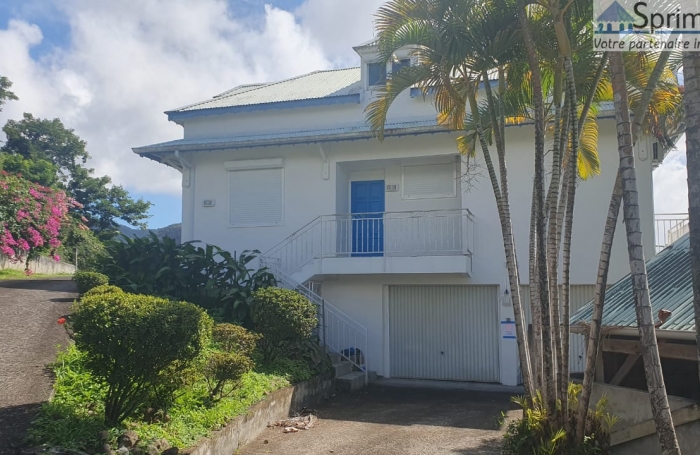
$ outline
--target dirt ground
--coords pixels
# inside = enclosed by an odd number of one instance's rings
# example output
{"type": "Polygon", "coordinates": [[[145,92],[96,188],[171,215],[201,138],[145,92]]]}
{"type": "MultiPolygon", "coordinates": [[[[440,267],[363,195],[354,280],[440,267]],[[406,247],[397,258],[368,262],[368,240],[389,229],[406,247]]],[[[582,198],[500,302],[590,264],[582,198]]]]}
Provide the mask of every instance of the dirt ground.
{"type": "Polygon", "coordinates": [[[502,431],[498,424],[502,411],[513,417],[520,413],[510,401],[510,394],[459,390],[438,390],[372,385],[367,390],[351,394],[340,394],[326,400],[315,408],[315,413],[318,417],[318,424],[310,430],[302,430],[297,433],[283,434],[281,428],[267,428],[261,436],[241,449],[240,455],[282,454],[289,455],[313,455],[330,454],[339,455],[380,454],[384,455],[499,454],[502,431]]]}
{"type": "Polygon", "coordinates": [[[42,403],[49,398],[52,390],[52,381],[46,366],[54,361],[58,346],[67,344],[68,338],[64,328],[56,322],[62,316],[66,315],[76,294],[73,282],[68,280],[19,280],[15,281],[0,281],[0,454],[4,455],[17,453],[31,421],[42,403]]]}

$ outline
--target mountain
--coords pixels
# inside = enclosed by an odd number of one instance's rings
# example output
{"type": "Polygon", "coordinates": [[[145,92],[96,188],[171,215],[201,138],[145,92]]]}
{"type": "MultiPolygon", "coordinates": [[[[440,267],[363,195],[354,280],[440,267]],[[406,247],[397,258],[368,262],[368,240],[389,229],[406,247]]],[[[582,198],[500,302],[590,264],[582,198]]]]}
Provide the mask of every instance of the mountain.
{"type": "Polygon", "coordinates": [[[181,240],[181,223],[177,223],[168,226],[156,229],[136,229],[120,225],[119,230],[120,233],[130,238],[141,238],[147,236],[151,232],[155,233],[160,238],[168,237],[173,239],[179,244],[181,240]]]}

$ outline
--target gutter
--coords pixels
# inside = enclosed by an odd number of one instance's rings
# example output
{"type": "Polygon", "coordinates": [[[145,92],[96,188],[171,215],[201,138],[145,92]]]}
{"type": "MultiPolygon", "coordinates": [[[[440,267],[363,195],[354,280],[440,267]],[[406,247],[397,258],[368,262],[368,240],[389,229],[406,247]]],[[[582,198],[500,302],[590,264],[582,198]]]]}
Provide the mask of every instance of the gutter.
{"type": "MultiPolygon", "coordinates": [[[[679,340],[694,341],[697,339],[694,331],[687,331],[663,329],[656,329],[656,333],[657,339],[679,340]]],[[[634,337],[639,337],[639,332],[637,327],[617,327],[603,326],[604,335],[614,335],[634,337]]],[[[587,335],[587,326],[577,324],[570,327],[570,332],[576,334],[587,335]]]]}

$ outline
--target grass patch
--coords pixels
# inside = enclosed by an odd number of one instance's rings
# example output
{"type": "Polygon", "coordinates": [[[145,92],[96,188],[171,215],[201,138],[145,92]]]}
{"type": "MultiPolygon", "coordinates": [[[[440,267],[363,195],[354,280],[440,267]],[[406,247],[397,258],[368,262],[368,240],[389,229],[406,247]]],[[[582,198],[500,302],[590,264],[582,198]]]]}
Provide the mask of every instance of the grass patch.
{"type": "MultiPolygon", "coordinates": [[[[145,443],[161,438],[167,439],[171,445],[181,448],[192,446],[201,438],[220,428],[271,392],[287,386],[292,382],[309,379],[313,374],[303,361],[286,359],[245,374],[238,389],[231,396],[214,403],[208,401],[208,391],[203,377],[198,377],[192,385],[180,390],[174,404],[167,410],[168,420],[163,422],[151,423],[136,419],[125,421],[122,427],[109,429],[112,444],[116,441],[117,436],[126,429],[135,430],[145,443]]],[[[105,386],[97,382],[85,368],[83,363],[84,355],[72,345],[59,355],[53,367],[56,376],[54,400],[44,404],[30,431],[30,441],[34,444],[45,444],[90,452],[99,451],[99,433],[105,429],[103,399],[105,395],[105,386]]]]}
{"type": "Polygon", "coordinates": [[[43,274],[35,273],[30,275],[26,275],[24,271],[20,270],[10,269],[2,269],[0,272],[0,280],[11,280],[34,279],[47,279],[59,277],[64,277],[71,276],[71,274],[43,274]]]}

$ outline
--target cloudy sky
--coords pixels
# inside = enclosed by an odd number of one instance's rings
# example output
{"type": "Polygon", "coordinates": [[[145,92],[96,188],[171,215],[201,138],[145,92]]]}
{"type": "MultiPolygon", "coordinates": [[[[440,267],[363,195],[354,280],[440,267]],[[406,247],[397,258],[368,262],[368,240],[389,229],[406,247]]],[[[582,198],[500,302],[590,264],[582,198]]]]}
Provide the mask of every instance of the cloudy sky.
{"type": "MultiPolygon", "coordinates": [[[[107,174],[133,194],[155,202],[149,227],[160,227],[180,220],[180,196],[179,173],[134,155],[130,147],[181,138],[181,127],[167,121],[162,111],[204,99],[240,84],[279,80],[315,70],[357,65],[358,59],[351,47],[372,37],[372,15],[382,0],[130,0],[108,1],[80,0],[3,0],[0,4],[0,74],[10,78],[21,101],[8,103],[0,114],[0,125],[26,111],[41,117],[58,117],[84,139],[93,158],[91,164],[99,174],[107,174]]],[[[656,202],[657,212],[687,212],[684,150],[678,150],[670,154],[666,161],[655,173],[656,202]]]]}

